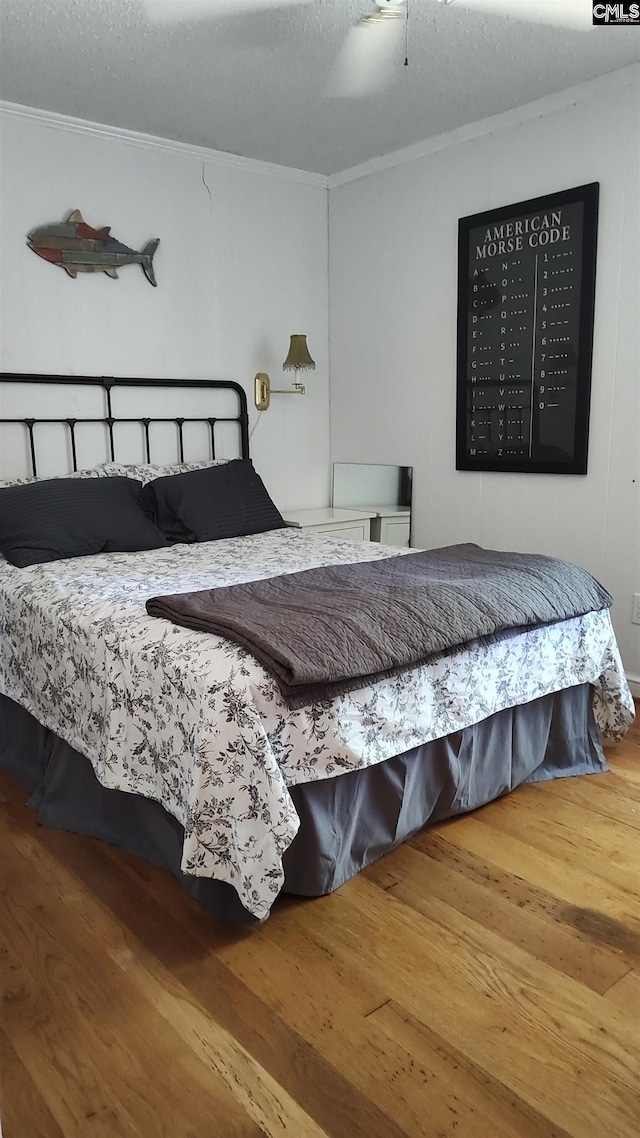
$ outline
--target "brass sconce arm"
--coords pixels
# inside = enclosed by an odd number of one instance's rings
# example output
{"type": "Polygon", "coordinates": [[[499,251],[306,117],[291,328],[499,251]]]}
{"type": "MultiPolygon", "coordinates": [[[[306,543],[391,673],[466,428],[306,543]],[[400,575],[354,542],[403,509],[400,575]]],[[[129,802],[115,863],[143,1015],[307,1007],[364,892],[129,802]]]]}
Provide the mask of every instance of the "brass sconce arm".
{"type": "Polygon", "coordinates": [[[294,382],[291,388],[285,389],[275,389],[271,387],[270,379],[267,373],[257,373],[254,379],[254,400],[256,408],[261,411],[267,410],[270,404],[270,396],[273,394],[305,394],[305,386],[298,382],[294,382]]]}

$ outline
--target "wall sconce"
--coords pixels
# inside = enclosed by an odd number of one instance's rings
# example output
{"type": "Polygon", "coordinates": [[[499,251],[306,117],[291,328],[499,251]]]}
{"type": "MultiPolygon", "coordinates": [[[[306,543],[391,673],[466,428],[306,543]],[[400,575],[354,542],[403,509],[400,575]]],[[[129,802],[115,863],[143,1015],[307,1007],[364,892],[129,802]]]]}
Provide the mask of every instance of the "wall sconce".
{"type": "Polygon", "coordinates": [[[299,371],[314,370],[316,365],[309,352],[306,341],[306,335],[296,334],[290,336],[290,345],[288,354],[283,364],[283,370],[294,370],[294,381],[292,387],[288,389],[271,389],[269,375],[265,373],[257,373],[254,379],[254,400],[256,408],[261,411],[268,409],[271,394],[305,394],[305,386],[299,382],[299,371]]]}

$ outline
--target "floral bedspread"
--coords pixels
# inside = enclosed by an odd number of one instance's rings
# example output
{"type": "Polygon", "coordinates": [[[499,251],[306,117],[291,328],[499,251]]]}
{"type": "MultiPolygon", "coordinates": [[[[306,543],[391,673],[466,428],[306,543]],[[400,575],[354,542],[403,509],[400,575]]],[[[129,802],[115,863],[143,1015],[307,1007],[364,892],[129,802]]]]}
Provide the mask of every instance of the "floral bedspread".
{"type": "Polygon", "coordinates": [[[402,554],[377,543],[354,543],[290,528],[253,536],[137,553],[104,554],[18,569],[0,559],[0,689],[90,760],[101,784],[157,800],[184,825],[183,872],[231,882],[248,911],[264,919],[283,883],[281,858],[300,824],[286,787],[362,768],[481,720],[499,710],[575,684],[590,682],[595,688],[594,716],[602,733],[614,739],[622,735],[635,714],[607,610],[489,643],[474,642],[427,664],[340,697],[297,710],[288,710],[273,679],[246,649],[214,635],[191,631],[146,615],[145,600],[154,595],[222,586],[328,564],[355,562],[402,554]]]}

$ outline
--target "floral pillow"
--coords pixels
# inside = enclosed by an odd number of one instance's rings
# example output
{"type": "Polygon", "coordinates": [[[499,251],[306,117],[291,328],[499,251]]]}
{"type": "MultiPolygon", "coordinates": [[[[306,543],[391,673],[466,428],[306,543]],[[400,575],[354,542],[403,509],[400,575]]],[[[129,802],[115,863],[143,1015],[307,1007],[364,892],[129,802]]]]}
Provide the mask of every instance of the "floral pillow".
{"type": "Polygon", "coordinates": [[[127,477],[141,482],[145,484],[157,478],[171,476],[186,472],[224,464],[229,460],[201,460],[192,462],[169,464],[127,464],[112,462],[106,462],[96,467],[57,475],[33,476],[0,481],[0,488],[27,484],[53,478],[72,478],[127,477]]]}
{"type": "Polygon", "coordinates": [[[55,478],[95,478],[107,476],[110,472],[106,471],[102,466],[93,468],[80,470],[70,473],[64,473],[56,475],[33,476],[0,481],[0,488],[3,488],[34,483],[55,478]]]}
{"type": "Polygon", "coordinates": [[[160,465],[162,464],[124,464],[112,462],[106,462],[100,470],[105,474],[111,476],[124,476],[140,481],[145,484],[158,478],[176,475],[192,471],[225,464],[229,460],[213,460],[209,459],[192,462],[188,462],[160,465]]]}

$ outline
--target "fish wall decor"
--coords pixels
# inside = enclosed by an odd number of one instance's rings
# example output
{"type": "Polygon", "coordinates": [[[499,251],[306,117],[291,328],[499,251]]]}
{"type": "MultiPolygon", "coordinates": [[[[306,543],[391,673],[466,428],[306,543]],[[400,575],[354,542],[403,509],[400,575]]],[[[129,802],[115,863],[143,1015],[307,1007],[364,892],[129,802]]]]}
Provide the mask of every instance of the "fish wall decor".
{"type": "Polygon", "coordinates": [[[119,267],[129,264],[140,264],[147,279],[155,287],[157,283],[153,266],[153,257],[159,244],[159,239],[152,240],[139,252],[121,243],[111,236],[109,227],[94,229],[85,222],[80,211],[75,209],[65,222],[41,226],[28,233],[27,244],[34,252],[46,260],[63,268],[74,279],[78,272],[104,272],[109,276],[117,279],[119,267]]]}

